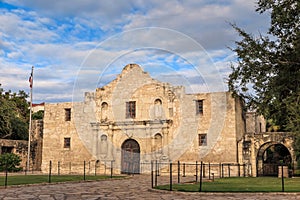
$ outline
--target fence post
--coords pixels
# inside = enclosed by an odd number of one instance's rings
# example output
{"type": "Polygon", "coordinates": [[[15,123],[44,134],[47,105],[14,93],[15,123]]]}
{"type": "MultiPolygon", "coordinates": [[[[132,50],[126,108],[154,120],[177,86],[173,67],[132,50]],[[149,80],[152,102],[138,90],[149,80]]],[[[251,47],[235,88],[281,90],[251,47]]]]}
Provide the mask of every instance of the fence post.
{"type": "Polygon", "coordinates": [[[83,176],[85,182],[86,178],[86,161],[84,161],[84,178],[83,176]]]}
{"type": "Polygon", "coordinates": [[[238,177],[240,177],[240,164],[238,162],[238,177]]]}
{"type": "Polygon", "coordinates": [[[185,174],[185,163],[183,163],[183,177],[187,176],[185,174]]]}
{"type": "Polygon", "coordinates": [[[219,178],[221,178],[221,163],[219,163],[219,178]]]}
{"type": "Polygon", "coordinates": [[[155,162],[155,188],[157,185],[157,181],[158,171],[157,167],[158,169],[157,159],[155,162]]]}
{"type": "Polygon", "coordinates": [[[284,192],[284,179],[283,166],[283,161],[281,164],[281,178],[282,182],[281,180],[282,184],[282,192],[284,192]]]}
{"type": "Polygon", "coordinates": [[[158,162],[157,165],[157,176],[160,176],[160,162],[158,162]]]}
{"type": "Polygon", "coordinates": [[[195,168],[196,172],[196,176],[195,174],[196,178],[196,183],[198,180],[198,162],[196,160],[196,170],[195,168]]]}
{"type": "Polygon", "coordinates": [[[5,188],[7,188],[8,176],[8,169],[6,168],[8,168],[7,164],[8,165],[6,160],[5,169],[5,188]]]}
{"type": "Polygon", "coordinates": [[[170,162],[170,191],[172,191],[172,162],[170,162]]]}
{"type": "Polygon", "coordinates": [[[60,175],[60,161],[58,161],[58,175],[60,175]]]}
{"type": "Polygon", "coordinates": [[[243,167],[243,175],[245,178],[246,174],[246,164],[244,162],[243,167]]]}
{"type": "Polygon", "coordinates": [[[209,174],[209,181],[211,179],[210,175],[211,177],[211,167],[209,162],[208,166],[209,170],[208,168],[209,174]]]}
{"type": "Polygon", "coordinates": [[[205,163],[201,164],[203,165],[203,169],[202,174],[204,178],[206,177],[205,168],[205,163]]]}
{"type": "Polygon", "coordinates": [[[230,177],[230,164],[228,164],[228,177],[230,177]]]}
{"type": "Polygon", "coordinates": [[[51,174],[52,166],[52,162],[50,159],[49,168],[49,173],[48,182],[51,183],[51,174]]]}
{"type": "Polygon", "coordinates": [[[178,183],[180,183],[180,161],[178,161],[178,169],[177,167],[178,171],[177,169],[178,173],[178,183]]]}
{"type": "Polygon", "coordinates": [[[111,167],[110,178],[112,178],[113,174],[113,159],[111,162],[111,167]]]}
{"type": "Polygon", "coordinates": [[[96,159],[95,164],[94,174],[96,177],[97,173],[96,169],[97,167],[97,161],[96,159]]]}
{"type": "Polygon", "coordinates": [[[224,164],[222,164],[222,178],[224,178],[224,164]]]}
{"type": "Polygon", "coordinates": [[[154,185],[153,174],[154,176],[153,169],[153,162],[151,159],[151,188],[154,188],[153,183],[154,185]]]}
{"type": "Polygon", "coordinates": [[[201,160],[200,169],[200,183],[199,192],[202,192],[202,179],[203,171],[202,173],[203,167],[203,163],[201,160]]]}

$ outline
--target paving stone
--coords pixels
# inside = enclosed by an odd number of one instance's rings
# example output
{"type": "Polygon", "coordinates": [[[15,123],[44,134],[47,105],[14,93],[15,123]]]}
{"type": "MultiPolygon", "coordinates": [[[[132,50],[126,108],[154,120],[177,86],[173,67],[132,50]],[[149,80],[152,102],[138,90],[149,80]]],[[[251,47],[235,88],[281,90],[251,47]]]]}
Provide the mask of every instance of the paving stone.
{"type": "MultiPolygon", "coordinates": [[[[151,200],[157,199],[168,200],[189,200],[200,199],[222,200],[227,199],[264,200],[275,199],[290,200],[288,199],[300,200],[300,193],[196,193],[198,192],[188,193],[172,191],[173,192],[151,189],[151,184],[149,175],[135,175],[133,177],[121,180],[108,180],[91,182],[48,184],[17,187],[0,188],[0,199],[7,200],[25,200],[29,199],[40,200],[50,199],[61,200],[78,200],[82,199],[95,200],[100,199],[113,200],[126,199],[130,200],[134,199],[151,200]]],[[[164,184],[168,183],[168,177],[159,177],[159,184],[164,184]]]]}

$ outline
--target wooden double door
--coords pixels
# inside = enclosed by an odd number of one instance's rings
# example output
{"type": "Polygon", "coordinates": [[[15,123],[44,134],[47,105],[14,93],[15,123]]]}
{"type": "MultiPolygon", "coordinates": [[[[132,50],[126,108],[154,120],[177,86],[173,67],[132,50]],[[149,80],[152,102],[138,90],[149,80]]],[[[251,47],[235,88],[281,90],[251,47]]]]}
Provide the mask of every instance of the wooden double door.
{"type": "Polygon", "coordinates": [[[128,139],[122,144],[121,165],[121,173],[132,174],[136,174],[140,173],[140,147],[137,141],[132,139],[128,139]]]}

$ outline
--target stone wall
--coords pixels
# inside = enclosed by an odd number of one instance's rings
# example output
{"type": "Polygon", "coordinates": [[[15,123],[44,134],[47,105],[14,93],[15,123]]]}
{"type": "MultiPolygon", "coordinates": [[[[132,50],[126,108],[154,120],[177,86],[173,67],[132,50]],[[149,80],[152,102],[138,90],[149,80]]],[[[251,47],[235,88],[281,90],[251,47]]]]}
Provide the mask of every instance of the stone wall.
{"type": "Polygon", "coordinates": [[[251,133],[257,133],[266,132],[266,122],[263,116],[262,116],[255,112],[247,112],[246,115],[246,123],[247,127],[246,128],[246,132],[251,133]]]}
{"type": "MultiPolygon", "coordinates": [[[[51,160],[53,164],[52,169],[55,174],[58,170],[58,165],[62,166],[61,173],[72,173],[72,166],[81,166],[82,169],[84,160],[93,160],[92,155],[88,152],[86,148],[83,144],[76,131],[74,120],[74,116],[73,107],[72,103],[63,103],[51,104],[45,103],[44,122],[43,148],[42,155],[42,164],[41,168],[43,172],[48,172],[50,163],[51,160]],[[71,109],[71,117],[70,121],[66,121],[65,117],[65,109],[71,109]],[[66,138],[70,138],[70,145],[66,147],[64,143],[66,138]]],[[[75,169],[78,171],[80,169],[75,169]]],[[[82,117],[84,118],[84,114],[82,117]]],[[[85,134],[89,134],[88,132],[85,134]]]]}
{"type": "MultiPolygon", "coordinates": [[[[30,159],[30,170],[39,171],[41,170],[42,154],[43,131],[43,121],[41,120],[33,120],[32,123],[32,130],[31,145],[30,152],[31,150],[30,159]]],[[[0,153],[13,153],[20,156],[21,160],[22,160],[20,166],[25,170],[27,166],[28,146],[28,141],[26,140],[12,140],[0,139],[0,153]]]]}
{"type": "Polygon", "coordinates": [[[28,146],[28,141],[18,140],[12,140],[0,139],[1,153],[1,154],[6,153],[13,153],[21,157],[21,161],[20,168],[21,166],[24,170],[26,167],[27,156],[28,146]]]}
{"type": "Polygon", "coordinates": [[[43,120],[33,120],[32,123],[32,129],[31,146],[31,161],[30,165],[32,170],[36,171],[40,171],[41,170],[42,156],[43,135],[43,120]]]}
{"type": "Polygon", "coordinates": [[[238,142],[244,134],[245,126],[240,101],[232,97],[230,93],[226,92],[195,94],[186,94],[184,88],[180,86],[173,86],[167,83],[163,83],[153,79],[137,65],[129,63],[115,80],[101,88],[97,88],[95,93],[85,93],[85,102],[77,103],[67,103],[45,104],[43,149],[42,162],[42,171],[48,171],[50,161],[52,161],[54,173],[60,165],[61,173],[80,173],[83,169],[83,162],[98,163],[100,167],[106,163],[113,161],[115,172],[119,173],[122,167],[122,146],[128,139],[136,141],[140,149],[139,162],[148,163],[152,160],[158,160],[162,162],[166,162],[179,160],[186,161],[222,162],[233,163],[239,162],[239,149],[238,142]],[[129,102],[135,102],[135,118],[127,117],[127,106],[129,102]],[[199,114],[195,105],[198,100],[203,101],[203,111],[199,114]],[[199,134],[206,135],[205,144],[199,144],[199,134]],[[72,112],[70,120],[65,117],[68,110],[72,112]],[[71,141],[66,148],[66,139],[71,141]]]}

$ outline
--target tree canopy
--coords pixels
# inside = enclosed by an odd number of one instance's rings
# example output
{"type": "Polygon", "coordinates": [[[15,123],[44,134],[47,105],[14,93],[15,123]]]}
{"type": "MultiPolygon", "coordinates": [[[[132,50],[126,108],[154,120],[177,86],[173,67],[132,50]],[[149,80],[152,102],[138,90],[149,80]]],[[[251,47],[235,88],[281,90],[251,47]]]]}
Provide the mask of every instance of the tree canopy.
{"type": "Polygon", "coordinates": [[[232,50],[237,54],[238,60],[237,64],[231,64],[232,72],[229,77],[228,87],[234,94],[242,96],[245,100],[248,107],[257,111],[268,119],[272,119],[279,126],[281,131],[291,131],[298,134],[295,148],[299,153],[300,147],[300,103],[300,10],[300,0],[259,0],[256,11],[262,14],[270,14],[271,21],[266,34],[253,35],[240,28],[236,24],[232,24],[233,28],[238,32],[242,39],[235,42],[236,46],[232,50]]]}
{"type": "Polygon", "coordinates": [[[11,139],[28,140],[28,132],[29,110],[29,104],[26,99],[28,96],[24,91],[20,91],[17,93],[9,91],[4,91],[0,83],[0,139],[11,139]]]}

